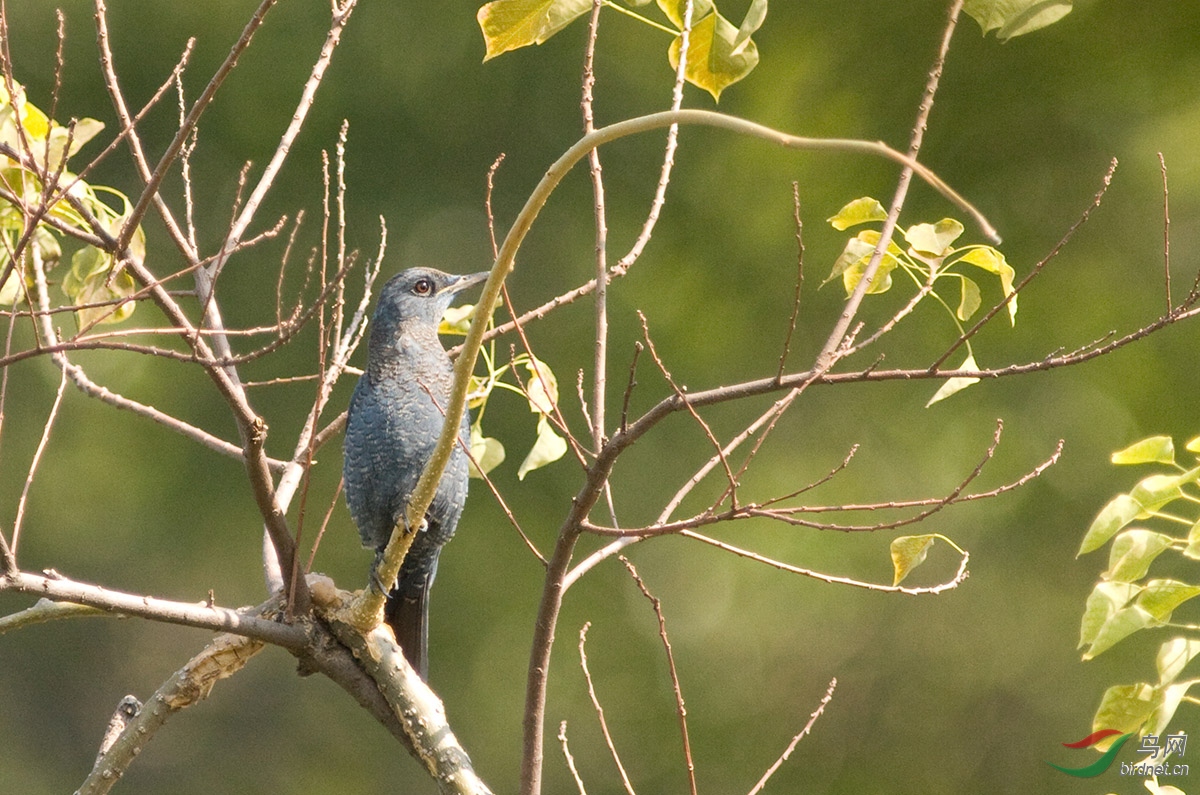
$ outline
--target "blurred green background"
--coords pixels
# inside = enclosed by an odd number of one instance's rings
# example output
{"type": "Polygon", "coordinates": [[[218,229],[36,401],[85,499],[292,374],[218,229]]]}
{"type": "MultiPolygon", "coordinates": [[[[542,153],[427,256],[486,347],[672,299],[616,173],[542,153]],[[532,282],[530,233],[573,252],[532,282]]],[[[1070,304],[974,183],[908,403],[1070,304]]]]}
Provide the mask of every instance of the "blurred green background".
{"type": "MultiPolygon", "coordinates": [[[[932,382],[812,389],[779,426],[745,480],[744,499],[763,499],[818,479],[860,443],[853,466],[808,498],[822,505],[943,495],[973,468],[1003,417],[1005,438],[978,486],[993,489],[1035,466],[1064,438],[1062,463],[1018,493],[938,513],[922,530],[947,534],[971,551],[971,579],[940,598],[885,595],[794,577],[673,537],[638,545],[629,554],[664,605],[686,701],[701,791],[746,792],[808,718],[833,676],[840,682],[832,704],[769,786],[775,792],[1143,792],[1133,778],[1068,779],[1045,764],[1091,761],[1058,745],[1085,736],[1103,689],[1152,677],[1158,637],[1136,637],[1087,665],[1075,648],[1083,602],[1108,553],[1073,557],[1093,513],[1136,475],[1107,465],[1108,453],[1148,434],[1196,435],[1196,328],[1188,322],[1081,368],[981,384],[928,410],[932,382]]],[[[1145,324],[1163,309],[1161,151],[1169,168],[1175,296],[1190,285],[1200,244],[1200,6],[1193,2],[1086,2],[1052,28],[1001,45],[965,17],[956,36],[921,158],[991,218],[1020,277],[1042,258],[1089,203],[1112,156],[1122,162],[1103,207],[1023,296],[1016,329],[998,323],[977,340],[981,365],[1028,360],[1145,324]]],[[[490,262],[483,202],[486,167],[503,151],[494,204],[503,231],[546,166],[578,137],[582,21],[545,44],[485,63],[473,3],[361,2],[258,228],[304,208],[303,250],[319,242],[321,149],[333,150],[341,120],[348,119],[349,246],[374,254],[381,214],[390,228],[386,274],[416,263],[474,272],[490,262]]],[[[664,216],[643,259],[612,291],[612,371],[623,381],[641,309],[676,380],[695,389],[773,373],[787,323],[796,259],[790,183],[801,186],[808,276],[792,364],[809,362],[843,302],[839,286],[816,289],[845,240],[822,221],[861,194],[889,199],[897,169],[874,159],[783,150],[709,129],[685,128],[664,216]]],[[[28,506],[20,561],[119,589],[234,606],[261,601],[260,524],[240,467],[156,426],[69,392],[28,506]]],[[[120,786],[125,793],[303,793],[434,792],[414,761],[329,681],[296,678],[291,656],[271,649],[160,733],[120,786]]],[[[798,134],[881,139],[904,149],[944,19],[945,2],[774,3],[757,39],[762,65],[723,96],[719,109],[798,134]]],[[[89,620],[34,627],[0,638],[0,792],[33,794],[69,792],[86,775],[108,715],[126,692],[144,698],[205,643],[203,632],[131,621],[89,620]]],[[[478,484],[454,541],[445,551],[433,603],[432,680],[478,770],[499,793],[517,787],[524,674],[542,570],[478,484]]],[[[557,637],[547,720],[547,792],[573,790],[553,736],[563,719],[589,793],[622,791],[589,706],[576,650],[578,628],[590,620],[589,661],[619,750],[640,793],[686,790],[675,712],[653,612],[616,560],[606,562],[568,593],[557,637]]],[[[221,239],[243,161],[256,179],[287,122],[326,31],[328,2],[289,0],[274,10],[202,123],[195,163],[199,235],[211,251],[221,239]]],[[[245,0],[109,0],[117,70],[132,102],[144,101],[169,73],[188,37],[197,37],[186,89],[195,98],[256,5],[245,0]]],[[[509,283],[519,307],[531,307],[589,278],[592,247],[590,186],[577,170],[542,212],[509,283]]],[[[666,107],[671,90],[665,35],[606,12],[597,59],[597,117],[601,124],[666,107]]],[[[515,480],[534,427],[524,403],[500,396],[489,409],[490,429],[510,450],[495,479],[530,536],[547,550],[581,478],[572,460],[515,480]]],[[[710,452],[697,427],[682,415],[665,422],[619,464],[614,481],[622,523],[646,522],[710,452]]],[[[185,365],[110,355],[77,356],[99,382],[233,439],[233,424],[208,381],[185,365]]],[[[888,534],[840,534],[744,523],[722,537],[810,569],[889,582],[888,534]]],[[[11,367],[0,461],[0,505],[7,530],[58,376],[48,359],[11,367]]],[[[612,259],[633,241],[657,178],[663,136],[655,133],[604,150],[612,259]]],[[[59,118],[93,116],[116,126],[97,66],[91,2],[63,0],[68,39],[59,118]]],[[[8,0],[15,73],[43,109],[51,103],[55,15],[45,0],[8,0]]],[[[535,350],[559,372],[567,416],[582,430],[572,384],[590,360],[591,305],[583,301],[528,329],[535,350]]],[[[221,279],[221,301],[231,325],[270,321],[281,243],[239,257],[221,279]]],[[[929,309],[906,322],[883,349],[888,366],[926,362],[953,338],[953,326],[929,309]]],[[[359,588],[370,560],[339,503],[314,567],[359,588]]],[[[258,389],[254,405],[271,425],[270,454],[287,456],[311,392],[305,385],[258,389]]],[[[311,333],[243,374],[263,379],[312,371],[315,347],[311,333]]],[[[321,452],[310,503],[324,511],[341,470],[338,443],[321,452]]],[[[710,412],[713,429],[726,438],[770,403],[767,398],[710,412]]],[[[918,183],[902,222],[935,221],[954,210],[918,183]]],[[[136,195],[140,187],[122,150],[91,177],[136,195]]],[[[176,115],[169,102],[144,122],[144,138],[156,155],[170,139],[176,115]]],[[[182,263],[152,222],[149,265],[162,274],[182,263]]],[[[915,580],[932,583],[951,575],[957,560],[938,546],[915,580]]],[[[670,392],[644,360],[634,411],[670,392]]],[[[865,319],[883,320],[903,299],[893,293],[867,302],[865,319]]],[[[1195,732],[1200,723],[1185,706],[1175,726],[1195,732]]],[[[689,87],[687,105],[712,108],[710,97],[689,87]]],[[[3,595],[0,610],[11,612],[30,600],[3,595]]],[[[352,378],[333,399],[344,406],[352,378]]]]}

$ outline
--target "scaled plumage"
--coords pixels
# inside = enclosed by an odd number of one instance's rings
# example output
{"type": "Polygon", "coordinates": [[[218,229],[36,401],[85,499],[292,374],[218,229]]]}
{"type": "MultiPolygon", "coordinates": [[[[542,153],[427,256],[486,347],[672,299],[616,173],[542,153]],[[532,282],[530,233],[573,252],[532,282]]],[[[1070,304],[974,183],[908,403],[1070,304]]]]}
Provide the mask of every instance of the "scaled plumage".
{"type": "MultiPolygon", "coordinates": [[[[459,292],[483,280],[488,273],[458,276],[427,268],[411,268],[391,278],[383,288],[371,325],[367,366],[354,391],[349,408],[344,445],[345,499],[364,544],[381,554],[396,524],[402,521],[408,500],[440,435],[453,378],[453,366],[438,337],[437,328],[442,315],[459,292]]],[[[456,445],[428,512],[425,525],[418,533],[402,565],[397,585],[389,594],[386,618],[411,665],[426,677],[428,594],[436,574],[439,551],[454,533],[466,499],[468,484],[468,461],[462,449],[456,445]]],[[[469,438],[469,419],[464,411],[459,435],[465,444],[469,438]]]]}

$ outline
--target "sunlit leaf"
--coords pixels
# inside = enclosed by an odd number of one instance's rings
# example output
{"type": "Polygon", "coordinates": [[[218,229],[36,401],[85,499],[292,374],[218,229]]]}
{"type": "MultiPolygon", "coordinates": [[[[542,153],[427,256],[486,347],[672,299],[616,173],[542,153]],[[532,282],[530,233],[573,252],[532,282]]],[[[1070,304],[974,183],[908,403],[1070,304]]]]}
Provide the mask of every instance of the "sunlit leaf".
{"type": "Polygon", "coordinates": [[[854,200],[845,205],[833,216],[826,220],[836,229],[842,231],[852,226],[864,223],[882,221],[886,220],[887,215],[886,211],[878,200],[868,197],[864,197],[854,200]]]}
{"type": "MultiPolygon", "coordinates": [[[[1158,687],[1159,702],[1148,718],[1146,724],[1146,733],[1161,736],[1165,731],[1183,699],[1194,682],[1184,682],[1158,687]]],[[[1159,789],[1160,795],[1169,795],[1169,790],[1159,789]]],[[[1176,791],[1183,795],[1182,791],[1176,791]]]]}
{"type": "Polygon", "coordinates": [[[1125,733],[1137,733],[1161,701],[1158,689],[1146,683],[1114,686],[1106,690],[1093,720],[1093,729],[1110,728],[1125,733]]]}
{"type": "Polygon", "coordinates": [[[481,7],[476,15],[486,44],[485,62],[507,51],[535,44],[541,44],[574,20],[592,8],[592,0],[495,0],[481,7]]]}
{"type": "MultiPolygon", "coordinates": [[[[686,0],[657,0],[657,5],[674,25],[679,29],[683,29],[686,0]]],[[[694,25],[697,21],[711,13],[714,9],[712,0],[693,0],[692,20],[694,25]]]]}
{"type": "Polygon", "coordinates": [[[1015,325],[1018,297],[1013,295],[1015,274],[1014,269],[1008,265],[1003,254],[996,249],[989,246],[972,246],[960,255],[955,261],[971,264],[999,277],[1004,298],[1012,296],[1007,305],[1011,324],[1015,325]]]}
{"type": "Polygon", "coordinates": [[[528,375],[525,385],[531,411],[545,415],[551,413],[557,405],[559,396],[557,378],[546,363],[535,358],[528,359],[523,363],[528,375]]]}
{"type": "Polygon", "coordinates": [[[1130,497],[1137,502],[1140,508],[1138,518],[1147,518],[1168,504],[1183,497],[1181,483],[1185,480],[1177,475],[1152,475],[1139,482],[1130,493],[1130,497]]]}
{"type": "Polygon", "coordinates": [[[1174,464],[1175,460],[1173,441],[1170,436],[1152,436],[1137,442],[1111,455],[1112,464],[1122,465],[1152,463],[1174,464]]]}
{"type": "Polygon", "coordinates": [[[935,224],[923,223],[913,225],[904,233],[905,239],[915,251],[935,257],[941,257],[948,253],[952,243],[964,232],[964,226],[957,220],[950,218],[945,218],[935,224]]]}
{"type": "Polygon", "coordinates": [[[1160,622],[1148,611],[1137,603],[1118,610],[1107,619],[1101,626],[1089,648],[1082,656],[1084,660],[1090,660],[1107,650],[1122,640],[1138,631],[1153,627],[1162,626],[1160,622]]]}
{"type": "MultiPolygon", "coordinates": [[[[724,89],[748,75],[758,63],[759,57],[756,44],[751,40],[744,42],[738,51],[734,53],[734,43],[739,29],[718,13],[713,12],[694,23],[689,35],[689,43],[685,73],[687,81],[709,92],[716,101],[724,89]]],[[[667,52],[673,70],[678,68],[682,36],[677,36],[672,42],[667,52]]]]}
{"type": "MultiPolygon", "coordinates": [[[[948,379],[935,393],[926,404],[926,408],[949,397],[978,382],[980,378],[967,376],[957,376],[948,379]]],[[[955,369],[967,371],[978,371],[978,366],[972,354],[968,353],[967,357],[961,365],[955,369]]]]}
{"type": "Polygon", "coordinates": [[[1200,453],[1200,436],[1190,439],[1185,445],[1185,449],[1191,452],[1200,453]]]}
{"type": "Polygon", "coordinates": [[[1147,582],[1134,601],[1157,621],[1164,624],[1169,620],[1174,610],[1184,603],[1200,595],[1200,587],[1171,579],[1158,579],[1147,582]]]}
{"type": "MultiPolygon", "coordinates": [[[[847,296],[851,295],[864,275],[881,236],[877,230],[864,230],[848,240],[842,253],[835,262],[826,281],[841,276],[847,296]]],[[[900,263],[898,258],[903,252],[893,243],[889,243],[887,251],[883,256],[867,290],[868,295],[886,292],[891,286],[892,282],[890,274],[900,263]]]]}
{"type": "Polygon", "coordinates": [[[980,290],[977,284],[969,278],[961,276],[961,296],[960,303],[956,311],[956,315],[959,320],[966,321],[978,310],[982,302],[980,290]]]}
{"type": "Polygon", "coordinates": [[[1142,529],[1130,529],[1122,532],[1113,539],[1110,554],[1109,569],[1101,575],[1106,579],[1127,582],[1134,582],[1145,576],[1152,562],[1164,551],[1172,546],[1175,538],[1164,534],[1142,529]]]}
{"type": "Polygon", "coordinates": [[[539,418],[537,429],[537,439],[526,457],[518,469],[518,479],[523,480],[526,474],[560,459],[565,453],[567,449],[567,442],[555,432],[545,415],[539,418]]]}
{"type": "Polygon", "coordinates": [[[1043,28],[1059,20],[1072,10],[1073,0],[966,0],[962,9],[978,22],[984,34],[996,29],[998,38],[1005,40],[1043,28]]]}
{"type": "Polygon", "coordinates": [[[898,537],[891,542],[890,549],[894,570],[894,580],[893,585],[897,585],[925,560],[928,551],[937,537],[931,534],[923,535],[898,537]]]}
{"type": "Polygon", "coordinates": [[[768,0],[752,0],[750,5],[734,39],[732,51],[734,55],[740,54],[750,41],[750,37],[761,27],[765,20],[768,9],[768,0]]]}
{"type": "Polygon", "coordinates": [[[464,305],[448,307],[439,324],[438,333],[460,336],[466,335],[474,314],[474,305],[468,304],[464,305]]]}
{"type": "Polygon", "coordinates": [[[1099,512],[1086,533],[1077,555],[1082,555],[1095,550],[1102,546],[1118,532],[1135,519],[1141,513],[1141,506],[1129,494],[1120,494],[1115,497],[1099,512]]]}
{"type": "Polygon", "coordinates": [[[112,273],[114,262],[110,255],[92,247],[85,247],[73,254],[71,270],[63,280],[62,289],[72,304],[82,307],[75,312],[78,325],[82,327],[96,321],[104,323],[116,323],[124,320],[132,314],[134,307],[133,302],[120,302],[136,293],[136,286],[131,276],[124,270],[114,277],[112,273]]]}
{"type": "Polygon", "coordinates": [[[503,446],[497,439],[484,436],[480,426],[477,421],[471,425],[470,447],[472,460],[469,461],[469,471],[471,477],[480,478],[505,460],[505,450],[503,446]]]}
{"type": "Polygon", "coordinates": [[[1156,658],[1156,665],[1159,675],[1160,684],[1167,684],[1175,681],[1189,662],[1200,654],[1200,639],[1177,637],[1162,643],[1156,658]]]}
{"type": "Polygon", "coordinates": [[[1104,626],[1120,609],[1127,605],[1140,591],[1140,587],[1129,583],[1102,581],[1096,584],[1087,600],[1081,623],[1079,648],[1093,644],[1104,626]]]}

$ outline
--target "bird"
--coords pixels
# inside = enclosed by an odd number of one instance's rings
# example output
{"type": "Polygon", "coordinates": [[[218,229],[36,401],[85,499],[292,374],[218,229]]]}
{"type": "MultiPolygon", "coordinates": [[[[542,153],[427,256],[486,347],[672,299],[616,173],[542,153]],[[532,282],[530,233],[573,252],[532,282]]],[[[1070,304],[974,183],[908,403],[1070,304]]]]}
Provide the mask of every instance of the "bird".
{"type": "MultiPolygon", "coordinates": [[[[405,521],[406,506],[442,431],[453,379],[453,365],[437,334],[440,319],[458,294],[488,277],[487,272],[456,276],[428,267],[413,267],[396,274],[384,286],[371,321],[366,368],[357,383],[350,401],[344,440],[343,478],[346,503],[364,546],[376,549],[371,580],[378,582],[375,570],[394,528],[405,521]]],[[[464,411],[459,431],[461,445],[455,445],[432,502],[404,560],[395,587],[379,584],[388,597],[384,615],[409,663],[426,681],[428,677],[428,603],[441,549],[454,534],[468,494],[468,460],[463,448],[470,436],[468,413],[464,411]]]]}

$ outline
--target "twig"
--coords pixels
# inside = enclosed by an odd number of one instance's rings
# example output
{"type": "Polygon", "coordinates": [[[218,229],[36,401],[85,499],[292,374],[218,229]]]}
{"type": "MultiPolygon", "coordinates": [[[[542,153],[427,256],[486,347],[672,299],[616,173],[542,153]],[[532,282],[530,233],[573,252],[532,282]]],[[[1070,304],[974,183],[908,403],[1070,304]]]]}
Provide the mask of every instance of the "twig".
{"type": "Polygon", "coordinates": [[[48,443],[50,434],[59,410],[65,390],[67,379],[66,370],[63,368],[57,390],[48,415],[43,427],[42,433],[31,460],[27,475],[18,501],[16,514],[13,525],[10,542],[11,554],[14,560],[18,552],[19,543],[23,520],[27,504],[28,495],[32,485],[42,456],[48,443]]]}
{"type": "MultiPolygon", "coordinates": [[[[968,342],[993,317],[1011,302],[1034,279],[1038,276],[1049,262],[1056,257],[1063,247],[1071,240],[1075,233],[1090,217],[1092,211],[1099,207],[1109,187],[1118,164],[1117,159],[1113,157],[1102,179],[1102,183],[1088,206],[1055,245],[1013,289],[1011,293],[995,305],[970,328],[959,337],[930,367],[930,371],[935,371],[950,358],[957,349],[968,342]]],[[[1171,314],[1173,308],[1168,305],[1167,316],[1171,314]]]]}
{"type": "Polygon", "coordinates": [[[661,601],[651,593],[634,566],[627,558],[621,555],[620,559],[640,590],[651,604],[657,618],[660,638],[664,648],[678,715],[685,763],[691,795],[697,795],[697,788],[694,763],[689,736],[687,720],[687,713],[672,649],[667,632],[661,601]]]}
{"type": "Polygon", "coordinates": [[[575,782],[580,795],[586,795],[586,790],[576,766],[575,761],[570,751],[567,739],[566,732],[567,723],[564,719],[560,724],[558,736],[567,766],[575,782]]]}
{"type": "Polygon", "coordinates": [[[831,680],[824,696],[806,724],[800,732],[795,735],[780,757],[771,765],[748,795],[758,795],[766,785],[768,781],[785,761],[789,758],[801,739],[810,734],[817,720],[821,717],[825,708],[831,700],[837,685],[836,677],[831,680]]]}
{"type": "Polygon", "coordinates": [[[1173,308],[1170,265],[1170,225],[1168,179],[1167,170],[1163,153],[1157,153],[1160,164],[1162,182],[1163,200],[1163,268],[1166,306],[1166,310],[1169,314],[1173,308]]]}
{"type": "Polygon", "coordinates": [[[203,650],[166,681],[137,713],[128,719],[116,739],[106,736],[91,772],[77,791],[79,795],[102,795],[110,791],[148,742],[170,717],[206,698],[219,680],[233,675],[263,648],[263,642],[236,635],[222,634],[213,639],[203,650]]]}
{"type": "Polygon", "coordinates": [[[911,587],[873,583],[852,578],[832,575],[814,570],[791,565],[704,535],[691,530],[682,530],[679,534],[702,542],[744,558],[787,572],[804,576],[831,584],[841,584],[873,591],[914,595],[936,595],[958,587],[969,575],[967,567],[970,555],[964,551],[961,555],[959,568],[952,579],[933,586],[911,587]]]}
{"type": "Polygon", "coordinates": [[[784,372],[799,314],[804,276],[804,252],[803,233],[798,182],[792,182],[793,194],[794,220],[796,228],[797,254],[797,272],[792,309],[777,371],[777,380],[782,379],[784,372]]]}
{"type": "Polygon", "coordinates": [[[611,756],[617,768],[625,790],[630,795],[636,795],[622,762],[616,749],[604,715],[604,710],[598,699],[588,665],[585,647],[587,634],[592,623],[586,622],[582,627],[579,634],[579,646],[580,664],[587,686],[589,697],[592,703],[598,719],[600,727],[611,756]]]}
{"type": "Polygon", "coordinates": [[[111,613],[142,617],[150,620],[215,631],[229,632],[291,649],[299,649],[305,645],[306,637],[301,629],[239,611],[205,603],[182,603],[139,594],[126,593],[66,578],[56,573],[40,574],[17,571],[0,574],[0,592],[7,591],[37,595],[54,600],[84,605],[111,613]]]}

